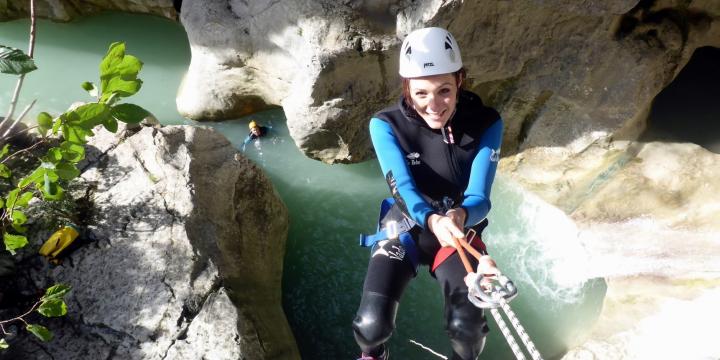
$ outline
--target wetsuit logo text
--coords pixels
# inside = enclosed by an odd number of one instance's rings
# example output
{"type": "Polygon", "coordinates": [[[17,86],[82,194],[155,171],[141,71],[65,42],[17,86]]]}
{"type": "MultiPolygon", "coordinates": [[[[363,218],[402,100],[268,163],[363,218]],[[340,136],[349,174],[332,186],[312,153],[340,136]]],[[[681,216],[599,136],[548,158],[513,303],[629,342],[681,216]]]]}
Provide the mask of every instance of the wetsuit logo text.
{"type": "Polygon", "coordinates": [[[409,154],[405,157],[409,160],[409,165],[420,165],[421,163],[420,159],[419,161],[420,154],[416,152],[414,152],[409,154]]]}
{"type": "Polygon", "coordinates": [[[377,250],[372,254],[372,258],[378,255],[386,256],[394,260],[403,260],[405,256],[406,252],[405,248],[396,241],[391,243],[390,240],[384,240],[380,242],[379,241],[377,250]]]}
{"type": "Polygon", "coordinates": [[[498,162],[500,158],[500,149],[494,150],[496,149],[493,149],[490,156],[490,160],[493,162],[498,162]]]}

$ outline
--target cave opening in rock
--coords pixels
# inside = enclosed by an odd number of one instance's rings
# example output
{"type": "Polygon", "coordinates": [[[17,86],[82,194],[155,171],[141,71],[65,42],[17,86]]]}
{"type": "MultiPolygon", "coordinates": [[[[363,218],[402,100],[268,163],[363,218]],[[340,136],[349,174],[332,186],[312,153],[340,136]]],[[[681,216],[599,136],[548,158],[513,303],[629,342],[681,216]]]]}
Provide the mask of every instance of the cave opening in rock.
{"type": "Polygon", "coordinates": [[[648,142],[653,141],[688,142],[697,144],[712,152],[720,154],[720,48],[710,47],[702,47],[695,50],[691,58],[672,83],[660,92],[655,98],[649,115],[647,128],[639,140],[648,142]]]}

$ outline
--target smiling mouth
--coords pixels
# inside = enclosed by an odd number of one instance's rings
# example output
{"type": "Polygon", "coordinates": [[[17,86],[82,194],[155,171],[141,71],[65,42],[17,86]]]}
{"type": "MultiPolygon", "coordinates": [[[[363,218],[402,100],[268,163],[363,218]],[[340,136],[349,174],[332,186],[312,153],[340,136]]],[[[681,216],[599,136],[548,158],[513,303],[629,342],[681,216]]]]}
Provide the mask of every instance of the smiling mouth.
{"type": "Polygon", "coordinates": [[[446,111],[447,110],[442,110],[444,111],[437,112],[433,112],[425,111],[425,113],[431,117],[439,118],[443,116],[446,111]]]}

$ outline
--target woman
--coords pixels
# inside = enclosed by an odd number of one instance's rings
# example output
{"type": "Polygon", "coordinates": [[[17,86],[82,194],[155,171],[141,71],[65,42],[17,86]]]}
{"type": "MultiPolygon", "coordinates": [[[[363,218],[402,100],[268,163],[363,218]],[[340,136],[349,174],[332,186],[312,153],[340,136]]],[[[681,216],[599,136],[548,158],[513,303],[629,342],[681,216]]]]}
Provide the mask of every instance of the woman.
{"type": "MultiPolygon", "coordinates": [[[[393,194],[392,207],[381,216],[380,233],[364,245],[373,245],[360,304],[353,326],[355,338],[362,351],[362,360],[387,359],[389,353],[385,344],[394,328],[400,298],[406,286],[415,275],[417,264],[430,265],[430,273],[438,282],[445,301],[445,324],[453,350],[453,359],[475,359],[482,350],[488,329],[482,310],[474,306],[467,298],[468,289],[464,282],[466,272],[454,247],[456,238],[465,239],[465,228],[473,228],[479,234],[487,223],[486,217],[490,209],[489,194],[496,170],[502,136],[502,121],[496,111],[483,105],[478,96],[461,88],[465,75],[458,46],[450,32],[440,28],[425,28],[411,32],[401,45],[399,73],[403,80],[403,94],[398,104],[376,114],[370,121],[370,133],[380,165],[393,194]],[[391,229],[386,225],[395,222],[391,229]]],[[[497,270],[492,259],[486,256],[481,259],[480,272],[493,275],[497,270]]],[[[476,240],[471,244],[484,251],[481,241],[476,240]]]]}

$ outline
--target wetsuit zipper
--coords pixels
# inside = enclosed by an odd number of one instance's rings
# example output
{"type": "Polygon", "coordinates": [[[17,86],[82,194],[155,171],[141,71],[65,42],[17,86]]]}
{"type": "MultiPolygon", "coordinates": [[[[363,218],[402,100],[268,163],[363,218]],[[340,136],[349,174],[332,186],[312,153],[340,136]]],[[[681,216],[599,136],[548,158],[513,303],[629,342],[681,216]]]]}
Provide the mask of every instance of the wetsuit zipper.
{"type": "Polygon", "coordinates": [[[455,184],[459,184],[460,182],[459,165],[456,158],[454,148],[454,141],[452,131],[449,125],[450,121],[447,122],[449,123],[442,127],[441,130],[443,136],[443,140],[447,145],[447,154],[451,167],[452,176],[455,184]],[[445,128],[448,128],[448,132],[446,132],[445,128]]]}

